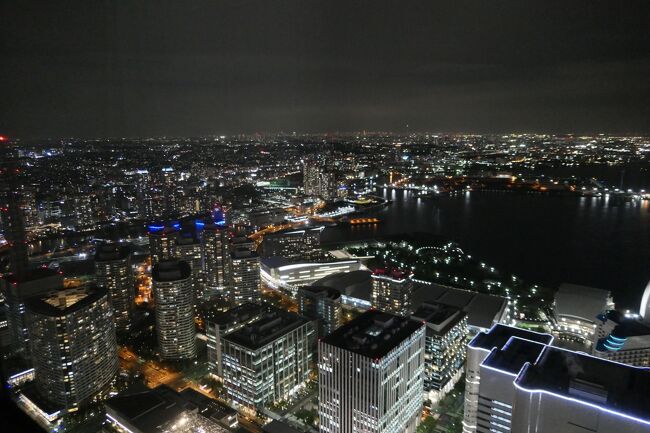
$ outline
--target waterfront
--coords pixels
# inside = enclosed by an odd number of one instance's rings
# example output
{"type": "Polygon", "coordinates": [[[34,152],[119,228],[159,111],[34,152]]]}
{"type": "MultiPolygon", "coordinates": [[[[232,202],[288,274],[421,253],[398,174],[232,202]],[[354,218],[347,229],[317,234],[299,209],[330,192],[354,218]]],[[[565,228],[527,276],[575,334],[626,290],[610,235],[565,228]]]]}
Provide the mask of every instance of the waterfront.
{"type": "Polygon", "coordinates": [[[393,201],[390,205],[371,214],[383,220],[381,224],[335,227],[326,229],[323,235],[323,242],[335,242],[366,239],[403,233],[424,232],[455,241],[468,253],[503,271],[515,274],[531,283],[554,287],[564,281],[607,289],[612,292],[618,305],[627,308],[637,308],[644,288],[650,278],[650,201],[612,203],[606,198],[486,192],[473,192],[429,200],[415,198],[412,192],[381,188],[377,194],[393,201]]]}

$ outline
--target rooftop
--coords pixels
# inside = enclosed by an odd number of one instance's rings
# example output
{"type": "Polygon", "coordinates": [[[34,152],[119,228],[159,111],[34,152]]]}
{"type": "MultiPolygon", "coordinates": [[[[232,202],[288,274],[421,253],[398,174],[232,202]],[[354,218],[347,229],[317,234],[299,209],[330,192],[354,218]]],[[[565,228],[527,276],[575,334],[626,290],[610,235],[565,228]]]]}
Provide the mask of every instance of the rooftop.
{"type": "Polygon", "coordinates": [[[324,228],[323,226],[318,226],[316,227],[306,227],[302,229],[292,229],[294,228],[285,229],[271,233],[266,234],[263,239],[270,239],[289,236],[303,236],[309,234],[320,234],[324,228]]]}
{"type": "Polygon", "coordinates": [[[431,284],[415,283],[415,288],[413,298],[414,307],[416,307],[423,303],[434,302],[452,306],[460,309],[467,313],[468,317],[468,324],[473,327],[487,329],[491,327],[505,309],[508,301],[507,299],[499,296],[484,294],[437,284],[431,284]]]}
{"type": "Polygon", "coordinates": [[[386,355],[395,347],[423,326],[423,323],[403,317],[397,316],[376,310],[369,310],[362,314],[325,337],[321,341],[327,344],[351,351],[370,358],[380,358],[386,355]]]}
{"type": "Polygon", "coordinates": [[[502,349],[512,337],[514,337],[543,344],[551,344],[553,337],[548,334],[539,333],[519,328],[517,328],[501,324],[497,324],[488,331],[477,334],[470,342],[467,346],[474,348],[479,348],[485,350],[490,351],[494,348],[502,349]]]}
{"type": "Polygon", "coordinates": [[[267,307],[259,304],[251,303],[244,303],[240,305],[223,312],[216,312],[207,320],[211,323],[222,325],[247,321],[253,317],[261,314],[268,310],[267,307]]]}
{"type": "Polygon", "coordinates": [[[339,299],[341,294],[338,290],[329,287],[323,286],[318,286],[313,285],[309,286],[303,286],[298,289],[298,293],[308,294],[313,297],[326,298],[333,300],[339,299]]]}
{"type": "Polygon", "coordinates": [[[215,423],[234,411],[223,406],[214,400],[205,397],[193,390],[187,389],[180,393],[163,385],[154,389],[130,394],[120,395],[106,400],[105,404],[108,416],[117,416],[126,420],[140,431],[147,433],[156,433],[165,431],[165,426],[183,418],[185,423],[193,422],[205,430],[193,429],[191,425],[178,425],[186,429],[174,431],[200,431],[225,433],[229,431],[215,423]]]}
{"type": "Polygon", "coordinates": [[[48,268],[44,268],[40,267],[40,268],[31,269],[26,272],[20,277],[15,274],[10,274],[4,277],[8,283],[15,284],[20,284],[47,278],[54,277],[60,277],[60,274],[56,271],[48,268]]]}
{"type": "Polygon", "coordinates": [[[606,290],[566,283],[560,285],[555,297],[555,311],[557,316],[569,316],[589,320],[595,322],[597,316],[607,309],[610,296],[610,292],[606,290]]]}
{"type": "Polygon", "coordinates": [[[114,261],[126,259],[130,254],[130,250],[128,246],[112,243],[114,244],[104,244],[97,246],[96,250],[95,259],[96,262],[114,261]]]}
{"type": "Polygon", "coordinates": [[[237,259],[256,258],[259,256],[256,252],[252,251],[248,248],[244,247],[237,247],[232,251],[231,255],[233,259],[237,259]]]}
{"type": "Polygon", "coordinates": [[[538,362],[524,368],[515,382],[517,386],[531,392],[544,392],[571,399],[581,401],[607,411],[612,411],[650,423],[650,369],[634,367],[601,359],[585,354],[548,346],[543,352],[538,362]]]}
{"type": "Polygon", "coordinates": [[[269,307],[267,312],[264,313],[259,319],[224,337],[224,339],[244,347],[254,350],[262,347],[310,321],[302,316],[272,307],[269,307]]]}
{"type": "Polygon", "coordinates": [[[447,333],[450,329],[466,317],[466,313],[463,312],[458,308],[439,303],[423,303],[412,315],[413,319],[426,322],[427,326],[427,332],[431,331],[439,335],[447,333]]]}
{"type": "Polygon", "coordinates": [[[372,289],[371,272],[364,270],[356,270],[358,271],[343,272],[330,275],[322,278],[312,284],[316,286],[326,286],[338,290],[341,294],[363,300],[370,301],[372,289]]]}
{"type": "Polygon", "coordinates": [[[517,337],[511,337],[503,347],[495,348],[492,351],[483,361],[483,365],[501,370],[512,375],[517,375],[522,368],[527,363],[534,363],[542,351],[547,347],[544,343],[535,342],[517,337]]]}
{"type": "Polygon", "coordinates": [[[44,295],[31,298],[26,301],[26,308],[30,311],[37,314],[56,317],[60,316],[64,316],[80,310],[84,307],[90,305],[103,297],[107,296],[107,290],[103,288],[92,286],[85,286],[80,288],[64,289],[50,292],[44,295]]]}
{"type": "Polygon", "coordinates": [[[374,270],[372,274],[373,277],[380,277],[389,278],[400,281],[404,281],[409,277],[410,273],[404,270],[391,268],[393,269],[379,268],[374,270]]]}
{"type": "Polygon", "coordinates": [[[152,274],[153,280],[159,282],[168,282],[186,279],[191,276],[191,267],[187,262],[180,260],[162,260],[153,267],[152,274]]]}

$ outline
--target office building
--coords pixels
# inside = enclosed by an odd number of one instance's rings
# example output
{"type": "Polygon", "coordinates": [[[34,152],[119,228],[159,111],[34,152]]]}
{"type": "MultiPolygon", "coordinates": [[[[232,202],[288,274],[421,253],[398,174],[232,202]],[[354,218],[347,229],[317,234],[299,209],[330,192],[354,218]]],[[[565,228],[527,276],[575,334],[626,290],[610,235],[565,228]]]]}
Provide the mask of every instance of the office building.
{"type": "Polygon", "coordinates": [[[372,295],[372,306],[377,309],[387,312],[404,316],[412,314],[413,281],[410,274],[405,271],[394,269],[378,269],[373,272],[372,277],[373,288],[372,295]]]}
{"type": "MultiPolygon", "coordinates": [[[[479,333],[467,344],[464,411],[463,432],[468,433],[490,431],[489,426],[492,420],[506,426],[510,421],[510,403],[505,402],[503,407],[494,411],[496,415],[479,408],[486,402],[480,395],[483,379],[482,363],[494,348],[504,348],[513,337],[536,344],[547,345],[552,343],[553,336],[504,325],[496,324],[488,331],[479,333]]],[[[495,432],[503,431],[497,426],[495,432]]],[[[511,394],[507,401],[513,399],[511,394]]]]}
{"type": "Polygon", "coordinates": [[[425,398],[434,403],[440,400],[447,392],[451,391],[462,375],[465,363],[467,336],[468,336],[467,315],[457,308],[435,303],[425,303],[413,314],[412,319],[426,323],[424,390],[425,398]]]}
{"type": "Polygon", "coordinates": [[[135,289],[134,284],[134,277],[132,272],[131,255],[129,248],[123,245],[115,244],[104,244],[97,247],[95,257],[95,277],[98,286],[106,288],[109,294],[109,298],[113,309],[113,315],[117,331],[124,331],[129,329],[131,322],[134,306],[135,289]]]}
{"type": "Polygon", "coordinates": [[[321,232],[325,228],[321,226],[297,230],[293,229],[289,229],[267,234],[264,237],[262,244],[262,258],[277,257],[281,257],[290,261],[313,260],[318,258],[320,254],[320,240],[321,232]]]}
{"type": "Polygon", "coordinates": [[[216,312],[205,319],[206,323],[207,351],[207,360],[209,369],[211,373],[221,377],[223,376],[222,350],[222,337],[240,329],[260,319],[263,314],[267,312],[267,307],[254,303],[244,303],[223,312],[216,312]]]}
{"type": "Polygon", "coordinates": [[[39,296],[49,292],[63,289],[63,276],[56,271],[45,268],[38,268],[24,272],[21,277],[14,273],[4,278],[5,286],[5,303],[7,310],[7,315],[11,332],[12,346],[21,353],[23,357],[29,358],[29,337],[25,307],[26,300],[32,297],[39,296]]]}
{"type": "Polygon", "coordinates": [[[223,379],[228,399],[243,409],[253,411],[265,405],[289,398],[302,388],[309,377],[309,362],[311,355],[308,344],[313,337],[314,331],[312,324],[309,320],[296,314],[272,308],[257,320],[236,331],[222,337],[223,379]]]}
{"type": "Polygon", "coordinates": [[[132,391],[128,389],[126,393],[109,399],[105,402],[106,414],[105,428],[110,433],[227,433],[238,428],[238,421],[236,411],[190,388],[177,392],[164,384],[151,390],[132,391]]]}
{"type": "Polygon", "coordinates": [[[261,298],[260,277],[260,263],[258,254],[246,248],[238,248],[231,252],[231,283],[228,292],[228,297],[231,303],[238,305],[247,302],[259,302],[261,298]]]}
{"type": "Polygon", "coordinates": [[[554,305],[555,323],[553,333],[561,340],[566,340],[580,343],[591,349],[595,342],[598,316],[609,310],[614,309],[614,305],[609,291],[585,286],[563,283],[555,294],[554,305]]]}
{"type": "Polygon", "coordinates": [[[646,432],[650,430],[650,370],[631,366],[594,357],[583,352],[575,352],[551,346],[539,340],[540,334],[533,335],[534,340],[528,339],[531,335],[512,335],[508,338],[490,339],[490,333],[480,334],[472,341],[474,349],[481,347],[485,351],[479,369],[477,422],[475,432],[517,433],[594,432],[598,433],[613,432],[646,432]],[[484,349],[493,343],[498,343],[493,348],[484,349]]]}
{"type": "Polygon", "coordinates": [[[421,417],[424,374],[425,334],[424,323],[378,311],[372,310],[366,312],[319,341],[319,407],[320,433],[351,433],[359,431],[382,433],[414,433],[421,417]]]}
{"type": "Polygon", "coordinates": [[[298,289],[297,294],[298,305],[300,314],[318,323],[318,335],[322,337],[331,333],[342,325],[342,309],[340,292],[331,288],[319,286],[303,286],[298,289]]]}
{"type": "Polygon", "coordinates": [[[176,256],[176,251],[175,249],[179,233],[180,224],[176,224],[171,227],[167,227],[162,224],[155,223],[148,226],[149,246],[153,266],[162,260],[174,259],[176,256]]]}
{"type": "Polygon", "coordinates": [[[160,356],[164,359],[190,359],[195,358],[197,353],[193,303],[194,301],[191,268],[189,264],[183,261],[175,260],[162,260],[152,269],[152,277],[155,305],[156,327],[160,356]]]}
{"type": "Polygon", "coordinates": [[[35,373],[35,385],[40,395],[48,401],[69,410],[89,402],[109,387],[119,367],[113,314],[108,297],[108,292],[105,288],[85,287],[57,291],[31,298],[26,303],[29,326],[30,342],[35,373]]]}
{"type": "Polygon", "coordinates": [[[641,320],[636,315],[626,314],[616,310],[610,310],[598,318],[597,342],[593,348],[592,354],[602,358],[627,364],[644,367],[650,367],[650,324],[641,320]]]}
{"type": "Polygon", "coordinates": [[[230,277],[229,273],[230,269],[230,257],[228,226],[224,224],[220,224],[212,222],[205,222],[202,234],[203,262],[203,266],[205,277],[206,290],[211,295],[224,294],[229,283],[230,277]]]}

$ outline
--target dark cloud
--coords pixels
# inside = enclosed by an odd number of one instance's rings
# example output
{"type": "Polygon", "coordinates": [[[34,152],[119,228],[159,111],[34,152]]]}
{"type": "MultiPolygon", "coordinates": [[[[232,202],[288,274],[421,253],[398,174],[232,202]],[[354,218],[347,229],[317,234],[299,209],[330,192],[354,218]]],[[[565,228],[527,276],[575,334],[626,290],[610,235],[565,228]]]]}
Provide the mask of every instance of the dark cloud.
{"type": "Polygon", "coordinates": [[[266,131],[404,130],[409,123],[411,130],[498,132],[515,130],[597,132],[647,132],[650,128],[650,38],[646,2],[542,1],[328,1],[209,1],[103,2],[3,2],[0,11],[4,21],[0,29],[2,56],[0,130],[16,136],[109,136],[190,135],[266,131]]]}

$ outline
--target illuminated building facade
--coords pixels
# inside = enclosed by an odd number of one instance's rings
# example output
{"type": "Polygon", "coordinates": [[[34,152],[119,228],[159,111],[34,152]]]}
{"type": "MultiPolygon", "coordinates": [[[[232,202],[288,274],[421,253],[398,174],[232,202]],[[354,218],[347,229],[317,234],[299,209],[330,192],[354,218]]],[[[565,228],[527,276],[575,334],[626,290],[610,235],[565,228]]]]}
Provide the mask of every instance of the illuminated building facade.
{"type": "Polygon", "coordinates": [[[627,364],[644,367],[650,367],[650,324],[639,320],[638,316],[624,313],[615,310],[611,310],[599,317],[597,341],[591,354],[602,358],[627,364]]]}
{"type": "MultiPolygon", "coordinates": [[[[469,433],[490,431],[493,427],[495,432],[507,431],[498,426],[509,425],[511,420],[512,392],[506,397],[496,398],[494,405],[499,406],[493,409],[483,407],[487,404],[491,404],[481,393],[483,388],[484,372],[482,365],[487,356],[496,348],[504,348],[512,338],[518,338],[532,343],[531,350],[539,354],[539,347],[533,344],[543,345],[552,344],[553,336],[498,324],[487,331],[478,334],[467,344],[466,377],[463,426],[463,432],[469,433]]],[[[506,389],[513,388],[509,384],[506,389]]]]}
{"type": "Polygon", "coordinates": [[[377,309],[387,312],[404,316],[412,314],[413,282],[410,275],[404,271],[398,270],[377,269],[372,275],[372,306],[377,309]]]}
{"type": "Polygon", "coordinates": [[[423,397],[425,342],[425,329],[423,323],[378,311],[367,311],[319,341],[319,416],[321,433],[351,433],[361,431],[377,433],[414,433],[421,418],[423,397]]]}
{"type": "Polygon", "coordinates": [[[23,273],[22,276],[14,275],[10,275],[5,278],[5,305],[7,309],[7,316],[11,332],[12,346],[21,353],[23,357],[28,358],[30,352],[28,327],[25,304],[27,299],[53,291],[63,289],[63,276],[56,271],[44,268],[38,268],[23,273]]]}
{"type": "Polygon", "coordinates": [[[281,257],[290,261],[311,260],[317,258],[320,253],[320,237],[324,227],[314,227],[297,230],[292,229],[266,234],[262,243],[262,257],[266,258],[271,257],[281,257]]]}
{"type": "Polygon", "coordinates": [[[35,373],[35,384],[40,395],[50,402],[71,410],[90,401],[109,386],[118,370],[119,365],[112,309],[108,297],[108,291],[104,288],[85,287],[61,290],[27,300],[30,341],[35,373]]]}
{"type": "Polygon", "coordinates": [[[224,224],[205,221],[202,234],[202,245],[203,263],[205,278],[206,290],[211,295],[219,294],[223,295],[229,283],[230,276],[229,243],[228,227],[224,224]]]}
{"type": "Polygon", "coordinates": [[[313,338],[314,330],[311,322],[299,315],[274,308],[270,308],[268,312],[239,330],[222,337],[223,379],[228,399],[237,405],[253,410],[267,404],[287,399],[299,391],[309,378],[310,342],[313,338]]]}
{"type": "Polygon", "coordinates": [[[202,264],[202,243],[191,233],[182,233],[178,236],[175,248],[176,258],[189,264],[191,268],[193,285],[194,289],[195,306],[205,298],[203,279],[202,264]]]}
{"type": "Polygon", "coordinates": [[[189,264],[183,261],[175,260],[163,260],[153,267],[152,276],[155,302],[156,328],[160,354],[163,359],[194,359],[197,353],[194,317],[194,298],[191,268],[189,264]]]}
{"type": "Polygon", "coordinates": [[[457,308],[435,303],[423,303],[411,318],[426,323],[425,356],[425,368],[424,389],[425,397],[433,402],[439,401],[447,392],[451,391],[460,378],[464,370],[466,347],[468,332],[467,315],[457,308]]]}
{"type": "Polygon", "coordinates": [[[258,254],[246,248],[237,248],[231,254],[231,283],[228,292],[228,297],[233,304],[238,305],[247,302],[259,302],[261,298],[260,277],[260,263],[258,254]]]}
{"type": "Polygon", "coordinates": [[[533,333],[526,335],[518,331],[505,340],[507,333],[494,329],[488,333],[477,335],[470,344],[473,350],[484,350],[483,359],[479,365],[480,379],[478,384],[476,422],[473,431],[479,432],[516,433],[593,432],[599,433],[612,432],[650,432],[650,394],[646,391],[650,385],[650,370],[631,366],[594,357],[583,352],[576,352],[551,346],[539,340],[548,340],[550,336],[533,333]],[[502,335],[498,340],[490,337],[493,333],[502,335]],[[499,343],[490,349],[485,348],[495,343],[499,343]]]}
{"type": "Polygon", "coordinates": [[[605,312],[614,308],[614,306],[610,292],[605,290],[572,284],[562,283],[555,295],[554,304],[554,311],[556,321],[553,332],[558,338],[583,343],[591,349],[595,343],[598,317],[605,312]]]}
{"type": "Polygon", "coordinates": [[[152,265],[156,265],[159,261],[172,259],[176,257],[176,245],[179,233],[180,224],[176,223],[171,227],[166,227],[165,225],[156,223],[148,226],[149,236],[149,244],[152,261],[152,265]]]}
{"type": "Polygon", "coordinates": [[[298,289],[297,295],[299,310],[300,314],[313,320],[318,320],[318,336],[324,336],[330,334],[342,325],[342,309],[340,292],[332,288],[315,286],[303,286],[298,289]]]}
{"type": "Polygon", "coordinates": [[[222,352],[222,337],[240,329],[260,319],[267,310],[267,307],[253,303],[245,303],[224,312],[219,312],[211,315],[206,321],[207,353],[207,361],[210,372],[221,377],[223,375],[222,352]]]}
{"type": "Polygon", "coordinates": [[[273,257],[261,260],[261,277],[264,283],[272,288],[286,289],[294,297],[298,287],[314,283],[323,278],[336,274],[352,272],[367,269],[362,265],[360,260],[336,260],[313,262],[291,262],[280,257],[273,257]]]}
{"type": "Polygon", "coordinates": [[[113,308],[113,314],[117,331],[123,331],[128,330],[130,326],[135,302],[134,278],[131,266],[131,254],[129,248],[125,246],[117,244],[105,244],[97,247],[95,258],[95,276],[98,287],[105,287],[108,291],[111,304],[113,308]]]}

